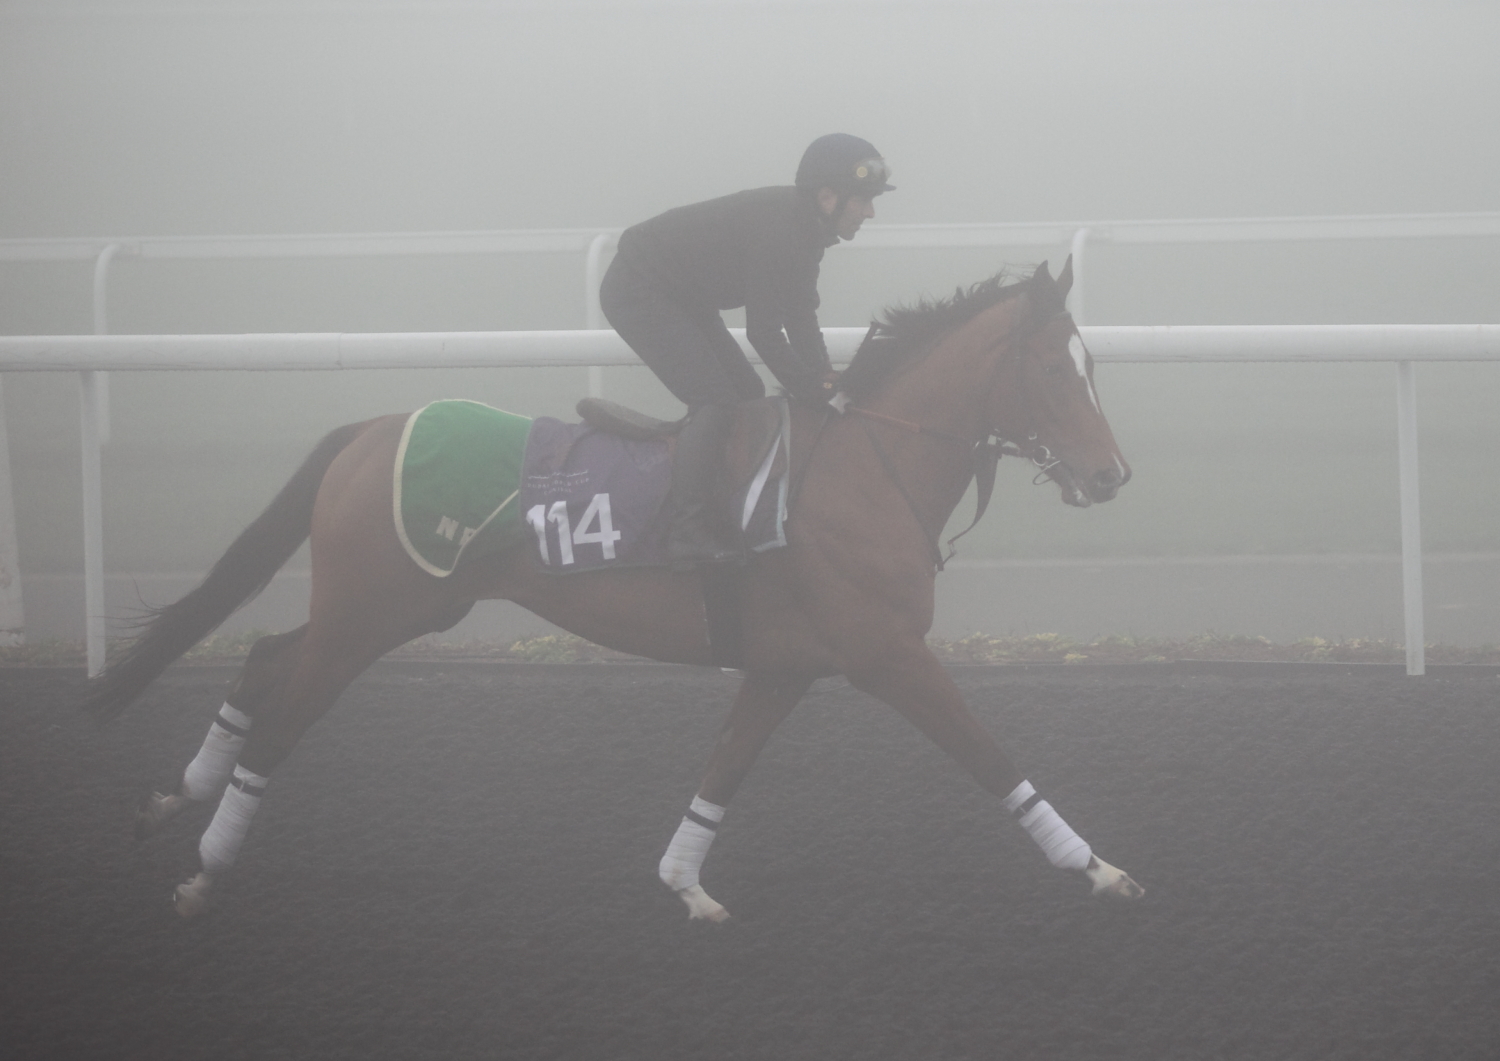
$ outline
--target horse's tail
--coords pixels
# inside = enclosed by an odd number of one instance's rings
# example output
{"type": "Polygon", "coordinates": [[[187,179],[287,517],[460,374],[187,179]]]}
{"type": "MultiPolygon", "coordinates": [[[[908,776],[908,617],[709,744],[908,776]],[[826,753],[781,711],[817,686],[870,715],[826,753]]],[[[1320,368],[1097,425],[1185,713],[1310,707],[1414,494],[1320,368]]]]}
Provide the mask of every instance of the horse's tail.
{"type": "Polygon", "coordinates": [[[169,666],[238,609],[259,594],[277,572],[309,536],[315,499],[325,474],[335,458],[369,425],[358,423],[340,427],[322,439],[264,512],[240,534],[197,587],[171,605],[146,611],[141,618],[142,634],[95,679],[82,707],[103,721],[119,715],[169,666]]]}

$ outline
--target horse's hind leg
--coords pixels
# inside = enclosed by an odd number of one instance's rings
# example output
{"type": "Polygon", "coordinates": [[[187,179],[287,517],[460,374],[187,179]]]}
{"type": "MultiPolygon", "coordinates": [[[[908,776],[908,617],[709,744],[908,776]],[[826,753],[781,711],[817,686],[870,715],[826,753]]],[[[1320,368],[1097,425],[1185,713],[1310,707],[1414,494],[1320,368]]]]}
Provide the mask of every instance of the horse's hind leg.
{"type": "Polygon", "coordinates": [[[394,645],[384,640],[375,645],[348,637],[341,638],[342,645],[333,648],[305,633],[294,645],[275,685],[260,703],[254,726],[245,740],[213,818],[199,843],[200,872],[176,889],[175,903],[178,913],[189,918],[205,911],[211,885],[234,865],[274,769],[284,760],[307,729],[331,708],[345,688],[376,659],[394,645]]]}
{"type": "Polygon", "coordinates": [[[134,836],[140,841],[156,835],[168,821],[190,806],[203,803],[217,796],[224,790],[251,728],[256,710],[288,668],[295,655],[292,651],[305,630],[305,626],[296,630],[259,639],[252,648],[243,667],[195,758],[188,764],[176,793],[152,792],[137,811],[134,836]]]}
{"type": "Polygon", "coordinates": [[[713,751],[701,786],[671,841],[659,866],[659,877],[685,901],[691,920],[725,921],[730,914],[704,891],[699,882],[699,873],[728,804],[776,727],[790,714],[810,686],[811,679],[800,677],[769,678],[750,674],[743,683],[713,751]]]}
{"type": "Polygon", "coordinates": [[[418,635],[450,627],[467,612],[472,602],[461,602],[414,617],[408,614],[403,624],[399,608],[377,609],[361,623],[353,607],[337,621],[315,622],[290,648],[285,658],[275,670],[275,685],[262,696],[254,727],[248,736],[214,816],[199,845],[200,872],[176,888],[175,907],[181,916],[192,917],[206,910],[209,889],[234,863],[274,771],[289,754],[305,732],[332,707],[346,688],[381,655],[418,635]]]}

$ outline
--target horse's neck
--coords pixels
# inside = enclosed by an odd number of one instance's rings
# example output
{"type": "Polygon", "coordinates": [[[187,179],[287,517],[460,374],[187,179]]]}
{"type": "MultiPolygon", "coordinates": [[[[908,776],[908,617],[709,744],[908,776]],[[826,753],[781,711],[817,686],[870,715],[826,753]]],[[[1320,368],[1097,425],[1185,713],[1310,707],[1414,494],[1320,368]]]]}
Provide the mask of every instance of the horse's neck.
{"type": "Polygon", "coordinates": [[[938,337],[911,366],[891,379],[870,402],[872,410],[974,441],[982,440],[996,425],[989,422],[989,406],[1000,380],[1005,351],[997,348],[996,338],[1011,330],[1015,306],[1013,302],[993,307],[973,320],[938,337]]]}
{"type": "Polygon", "coordinates": [[[973,464],[968,444],[986,438],[992,429],[990,403],[997,387],[1004,385],[1005,350],[997,348],[996,335],[1010,328],[1013,316],[1003,304],[938,338],[926,353],[879,391],[867,405],[873,411],[948,437],[915,443],[915,439],[901,439],[901,432],[883,428],[880,436],[908,497],[923,512],[923,520],[935,529],[944,524],[967,490],[973,464]]]}

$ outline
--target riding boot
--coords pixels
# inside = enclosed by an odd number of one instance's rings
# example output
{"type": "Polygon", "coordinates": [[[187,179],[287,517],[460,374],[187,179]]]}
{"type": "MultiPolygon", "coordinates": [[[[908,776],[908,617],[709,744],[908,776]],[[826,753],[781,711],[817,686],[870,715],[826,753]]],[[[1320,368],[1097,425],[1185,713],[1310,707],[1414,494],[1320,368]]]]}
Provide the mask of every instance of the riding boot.
{"type": "Polygon", "coordinates": [[[735,562],[743,560],[739,543],[727,540],[714,504],[715,489],[722,464],[722,454],[733,420],[733,405],[707,404],[692,409],[685,425],[677,435],[668,505],[671,521],[668,540],[668,558],[674,565],[735,562]]]}

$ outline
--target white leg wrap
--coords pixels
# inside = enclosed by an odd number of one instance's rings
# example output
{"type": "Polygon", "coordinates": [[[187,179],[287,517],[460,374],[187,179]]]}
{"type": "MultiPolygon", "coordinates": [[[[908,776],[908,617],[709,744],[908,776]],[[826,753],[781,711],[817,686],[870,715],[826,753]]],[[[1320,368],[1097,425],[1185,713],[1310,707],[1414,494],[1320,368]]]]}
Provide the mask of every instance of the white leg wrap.
{"type": "Polygon", "coordinates": [[[1040,799],[1033,786],[1024,780],[1004,801],[1007,809],[1018,817],[1018,822],[1038,845],[1049,860],[1056,867],[1081,871],[1086,869],[1092,856],[1091,849],[1046,801],[1040,799]]]}
{"type": "Polygon", "coordinates": [[[203,870],[211,876],[224,872],[231,867],[260,803],[268,780],[239,766],[235,766],[233,779],[225,790],[212,822],[201,840],[199,849],[203,870]]]}
{"type": "Polygon", "coordinates": [[[198,754],[188,766],[183,777],[182,794],[193,800],[202,801],[214,797],[224,788],[246,739],[252,719],[226,703],[210,729],[198,754]]]}
{"type": "Polygon", "coordinates": [[[677,891],[695,887],[699,884],[699,872],[714,837],[718,825],[723,819],[725,808],[695,797],[659,865],[659,875],[665,884],[677,891]]]}

